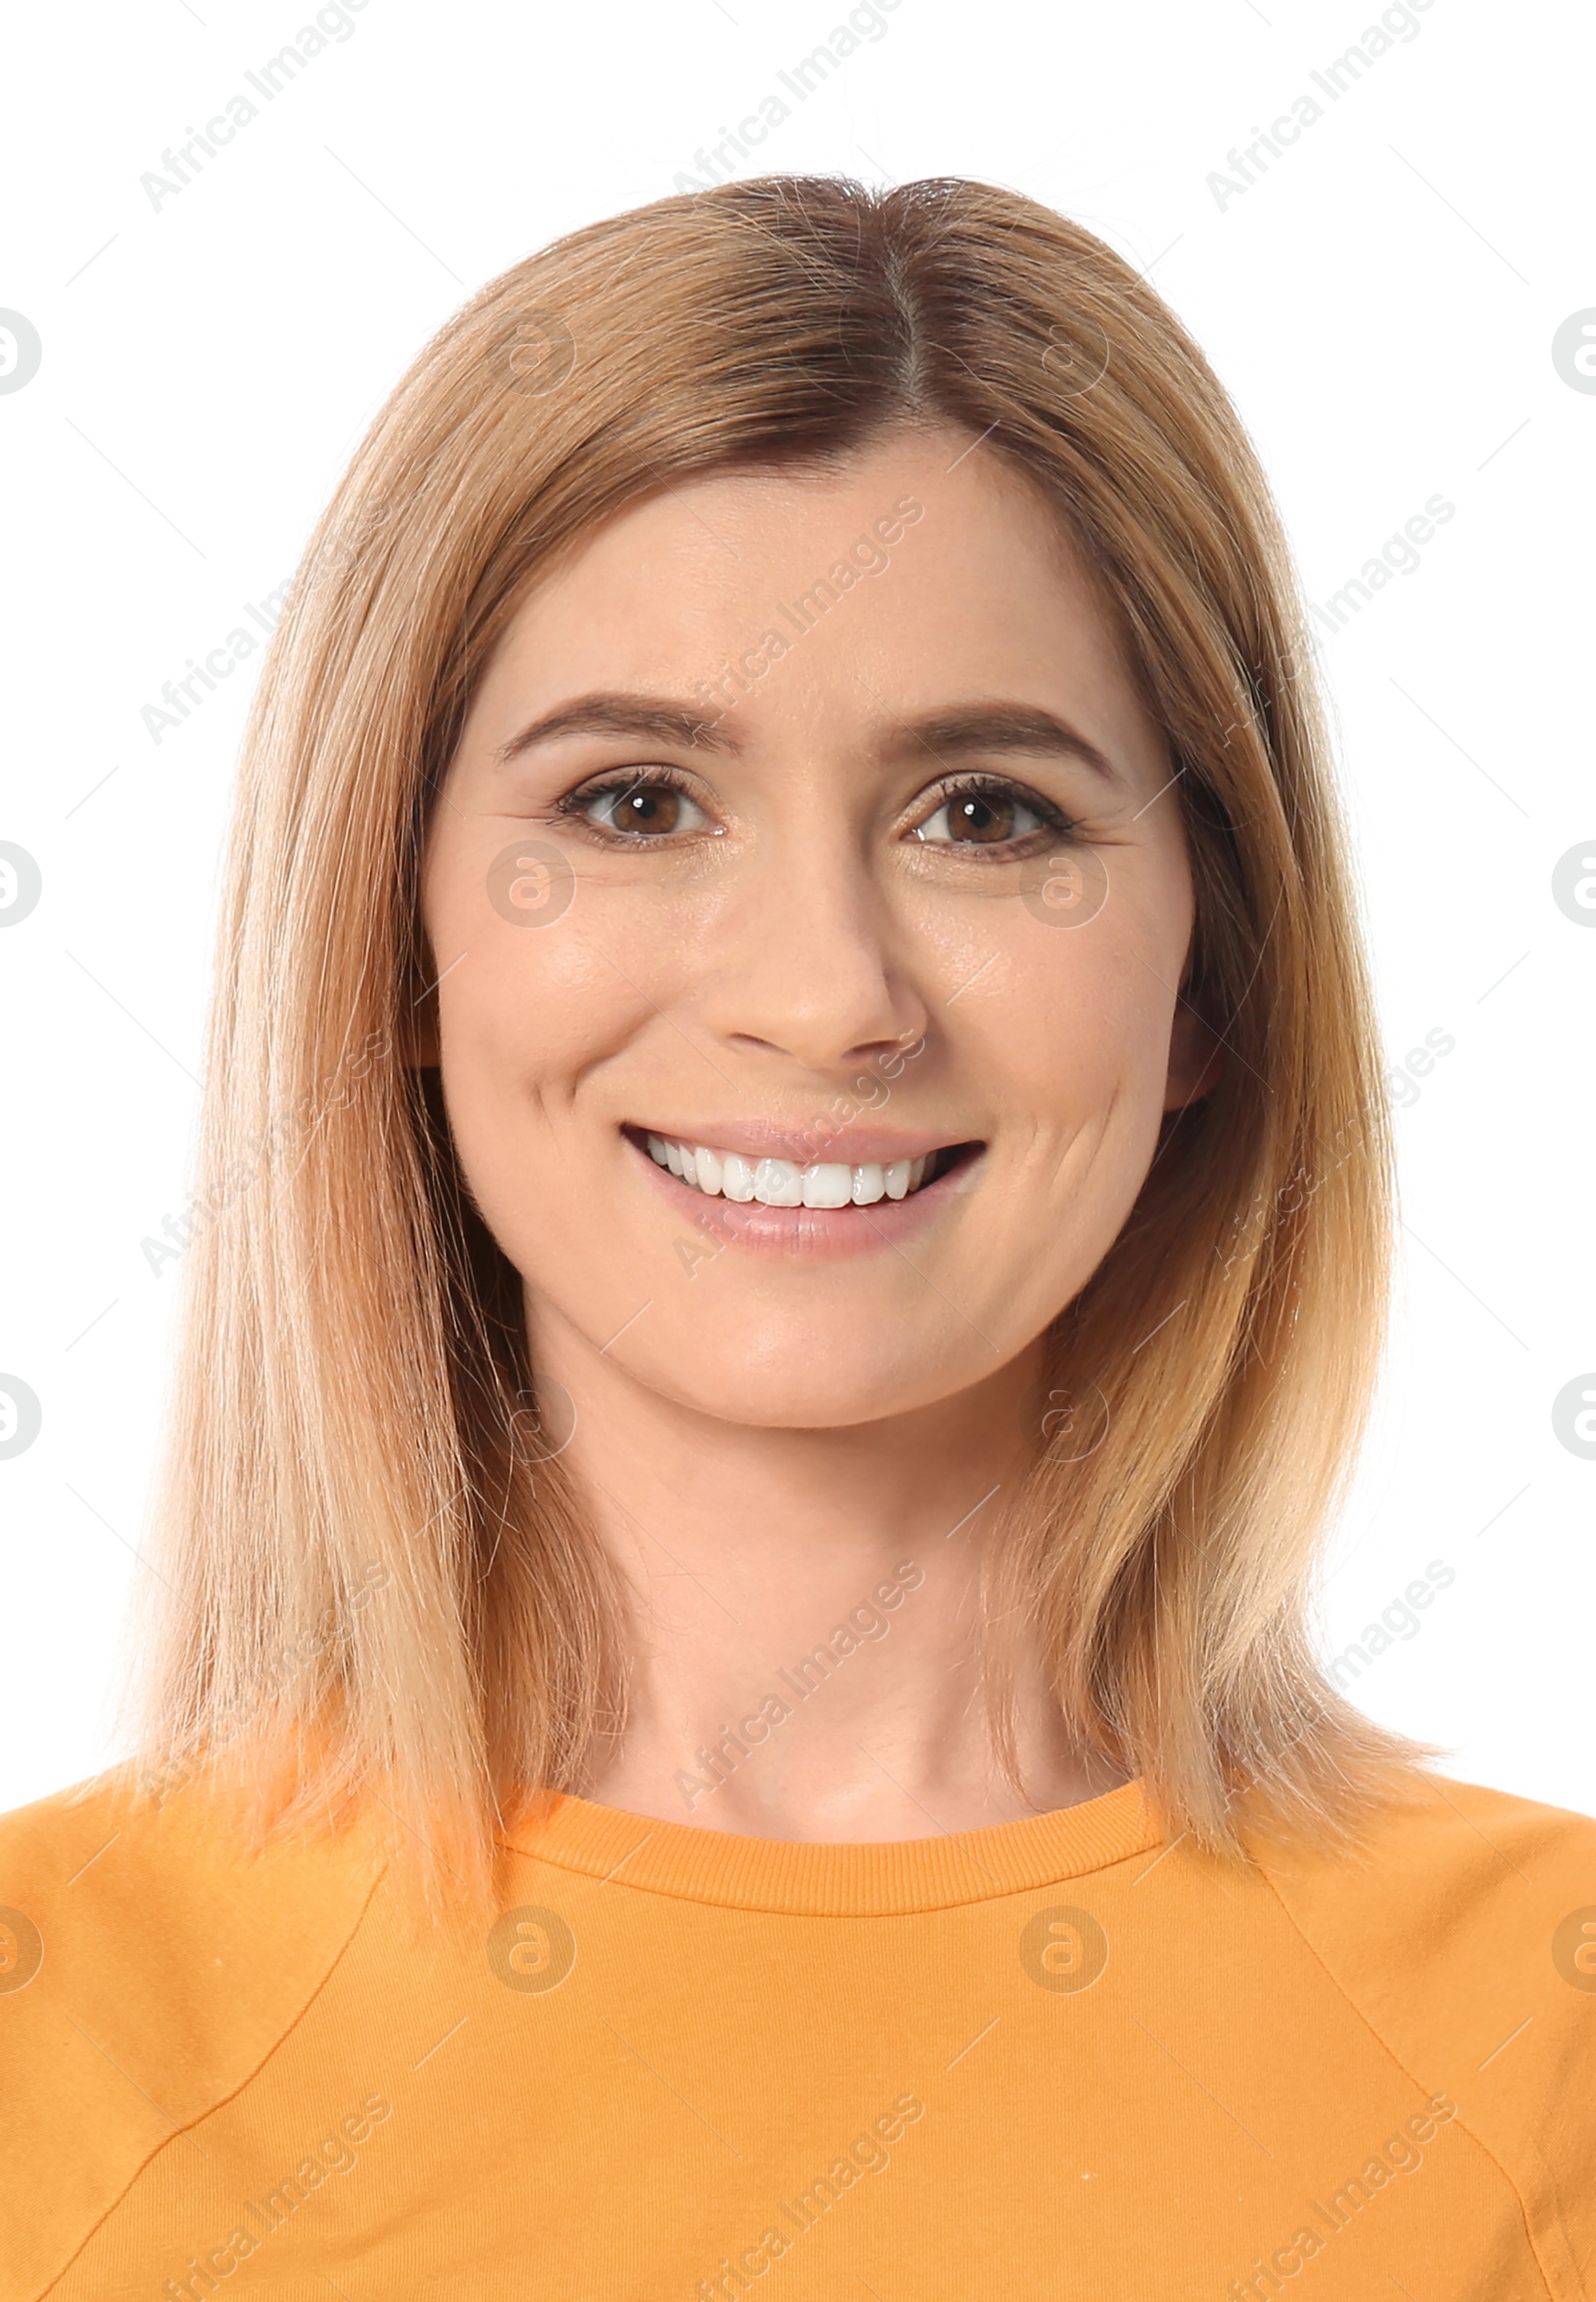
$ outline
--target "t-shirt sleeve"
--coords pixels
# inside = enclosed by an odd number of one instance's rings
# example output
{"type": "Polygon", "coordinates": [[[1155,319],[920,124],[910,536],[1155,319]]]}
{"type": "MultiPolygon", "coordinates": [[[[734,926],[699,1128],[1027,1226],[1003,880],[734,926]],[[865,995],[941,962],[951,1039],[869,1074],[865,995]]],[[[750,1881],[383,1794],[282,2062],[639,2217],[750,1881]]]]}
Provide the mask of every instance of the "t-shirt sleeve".
{"type": "Polygon", "coordinates": [[[1453,2099],[1458,2120],[1493,2157],[1522,2201],[1527,2233],[1557,2302],[1586,2302],[1596,2261],[1596,1821],[1575,1813],[1427,1772],[1413,1799],[1386,1812],[1358,1856],[1335,1860],[1255,1847],[1262,1867],[1291,1918],[1335,1982],[1423,2093],[1453,2099]]]}
{"type": "Polygon", "coordinates": [[[312,1861],[292,1845],[258,1850],[214,1827],[202,1788],[193,1783],[169,1799],[135,1798],[116,1777],[103,1777],[0,1817],[0,2302],[35,2302],[152,2156],[245,2083],[295,2022],[356,1928],[377,1876],[369,1861],[335,1856],[312,1861]]]}

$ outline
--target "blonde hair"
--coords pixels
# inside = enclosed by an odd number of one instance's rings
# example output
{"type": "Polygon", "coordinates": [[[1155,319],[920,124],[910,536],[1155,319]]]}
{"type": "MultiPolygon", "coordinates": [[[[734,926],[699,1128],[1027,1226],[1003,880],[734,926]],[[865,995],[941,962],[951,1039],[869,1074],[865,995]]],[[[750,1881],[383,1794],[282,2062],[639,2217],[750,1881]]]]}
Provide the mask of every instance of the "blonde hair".
{"type": "Polygon", "coordinates": [[[489,1878],[496,1822],[538,1791],[582,1788],[586,1758],[624,1714],[618,1596],[554,1449],[541,1443],[517,1278],[468,1200],[430,1076],[405,1059],[412,1014],[429,989],[416,895],[428,806],[485,663],[538,573],[603,516],[683,473],[844,457],[894,423],[959,425],[1035,483],[1097,571],[1175,762],[1197,893],[1186,992],[1223,1043],[1224,1075],[1204,1101],[1169,1117],[1131,1220],[1052,1334],[1054,1398],[1045,1445],[993,1550],[991,1690],[999,1748],[1011,1752],[1003,1625],[1038,1626],[1061,1705],[1088,1745],[1144,1781],[1171,1828],[1234,1853],[1245,1814],[1278,1831],[1345,1837],[1416,1752],[1346,1706],[1321,1674],[1307,1628],[1316,1546],[1355,1450],[1379,1363],[1392,1228],[1389,1119],[1347,860],[1293,580],[1265,484],[1225,392],[1146,281],[1091,234],[1013,192],[952,179],[872,194],[844,181],[777,177],[663,201],[583,229],[492,281],[426,347],[372,426],[312,541],[273,641],[246,742],[222,919],[187,1316],[155,1562],[170,1589],[144,1713],[157,1785],[244,1752],[272,1826],[376,1799],[409,1868],[471,1888],[489,1878]]]}

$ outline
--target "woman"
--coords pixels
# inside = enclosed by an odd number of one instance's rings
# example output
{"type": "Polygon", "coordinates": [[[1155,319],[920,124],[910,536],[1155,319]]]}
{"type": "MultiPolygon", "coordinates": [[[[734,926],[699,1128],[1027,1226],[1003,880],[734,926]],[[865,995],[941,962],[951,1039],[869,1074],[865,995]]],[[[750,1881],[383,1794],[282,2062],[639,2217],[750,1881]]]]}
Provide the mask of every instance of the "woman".
{"type": "Polygon", "coordinates": [[[421,356],[363,445],[301,571],[252,724],[223,931],[187,1341],[157,1556],[165,1605],[144,1764],[8,1818],[0,1842],[7,1935],[7,2296],[595,2295],[1049,2295],[1576,2297],[1596,2250],[1587,2034],[1596,2009],[1596,1831],[1585,1819],[1441,1778],[1327,1686],[1305,1625],[1317,1539],[1348,1465],[1378,1359],[1389,1228],[1389,1135],[1347,862],[1280,535],[1238,421],[1201,357],[1147,286],[1088,233],[989,187],[773,180],[665,202],[585,230],[491,284],[421,356]]]}

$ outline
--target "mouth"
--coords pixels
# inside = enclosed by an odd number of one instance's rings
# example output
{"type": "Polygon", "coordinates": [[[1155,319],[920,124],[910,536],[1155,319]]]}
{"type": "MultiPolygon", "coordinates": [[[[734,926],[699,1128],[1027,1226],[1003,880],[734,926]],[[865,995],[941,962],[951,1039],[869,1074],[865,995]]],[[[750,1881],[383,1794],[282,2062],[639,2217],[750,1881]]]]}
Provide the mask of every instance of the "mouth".
{"type": "MultiPolygon", "coordinates": [[[[791,1158],[753,1154],[628,1125],[622,1130],[635,1147],[688,1190],[703,1197],[772,1208],[826,1211],[861,1210],[912,1198],[977,1160],[987,1146],[976,1140],[947,1143],[905,1155],[852,1162],[830,1160],[802,1163],[791,1158]]],[[[861,1141],[860,1150],[878,1147],[861,1141]]]]}

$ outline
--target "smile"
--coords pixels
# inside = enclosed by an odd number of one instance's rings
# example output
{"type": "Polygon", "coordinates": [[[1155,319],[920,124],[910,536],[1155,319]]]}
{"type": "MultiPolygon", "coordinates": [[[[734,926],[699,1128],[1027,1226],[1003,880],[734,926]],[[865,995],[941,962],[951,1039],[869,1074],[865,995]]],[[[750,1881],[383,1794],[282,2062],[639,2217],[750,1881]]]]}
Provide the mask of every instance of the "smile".
{"type": "Polygon", "coordinates": [[[975,1143],[943,1145],[912,1157],[852,1163],[821,1161],[805,1164],[779,1156],[757,1156],[646,1130],[626,1130],[641,1149],[687,1188],[703,1196],[769,1207],[834,1211],[908,1199],[983,1147],[975,1143]]]}

